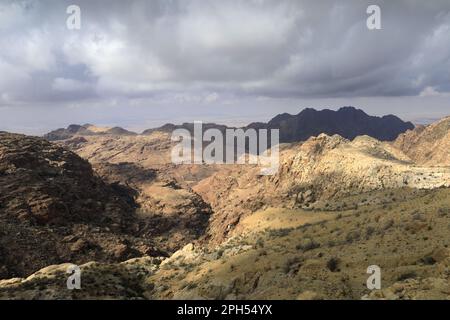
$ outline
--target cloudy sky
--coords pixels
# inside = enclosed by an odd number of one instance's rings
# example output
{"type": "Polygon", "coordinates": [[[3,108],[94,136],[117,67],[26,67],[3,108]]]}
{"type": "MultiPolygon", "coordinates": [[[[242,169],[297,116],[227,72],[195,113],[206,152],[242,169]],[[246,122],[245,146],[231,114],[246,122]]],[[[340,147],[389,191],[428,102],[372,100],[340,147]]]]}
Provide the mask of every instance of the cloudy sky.
{"type": "Polygon", "coordinates": [[[100,125],[119,125],[136,131],[166,123],[199,120],[238,125],[258,120],[265,121],[280,112],[297,113],[305,107],[337,109],[342,106],[353,105],[375,115],[392,113],[408,120],[424,122],[450,114],[450,4],[449,0],[345,1],[259,0],[172,0],[120,1],[46,0],[20,1],[0,0],[0,130],[38,134],[73,123],[94,123],[100,125]],[[372,4],[381,6],[382,30],[368,30],[366,8],[372,4]],[[81,7],[81,30],[68,30],[66,23],[68,6],[73,4],[81,7]]]}

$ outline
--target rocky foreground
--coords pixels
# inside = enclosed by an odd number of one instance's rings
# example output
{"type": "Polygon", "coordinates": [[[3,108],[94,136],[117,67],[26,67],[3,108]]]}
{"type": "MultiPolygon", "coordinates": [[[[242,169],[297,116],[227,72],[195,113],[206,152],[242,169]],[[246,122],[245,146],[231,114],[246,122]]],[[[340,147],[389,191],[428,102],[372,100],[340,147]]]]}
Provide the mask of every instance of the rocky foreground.
{"type": "Polygon", "coordinates": [[[0,298],[8,299],[228,299],[450,299],[450,240],[448,236],[450,223],[450,193],[448,189],[422,191],[407,189],[374,192],[346,198],[347,203],[359,204],[358,209],[326,211],[313,211],[278,209],[269,209],[258,211],[242,221],[241,229],[220,245],[209,249],[199,245],[188,245],[168,258],[140,258],[117,264],[91,262],[81,266],[81,290],[66,290],[67,264],[48,267],[26,278],[19,278],[0,281],[0,298]],[[382,290],[370,292],[366,287],[367,267],[374,264],[380,265],[382,272],[382,290]],[[382,204],[367,204],[371,198],[382,199],[382,204]]]}
{"type": "Polygon", "coordinates": [[[0,132],[0,278],[6,278],[28,275],[43,267],[56,263],[70,261],[77,263],[93,260],[106,262],[121,261],[146,254],[161,253],[154,245],[152,239],[141,232],[142,224],[136,217],[135,211],[137,206],[132,193],[124,187],[106,183],[93,171],[90,164],[72,152],[39,138],[0,132]]]}

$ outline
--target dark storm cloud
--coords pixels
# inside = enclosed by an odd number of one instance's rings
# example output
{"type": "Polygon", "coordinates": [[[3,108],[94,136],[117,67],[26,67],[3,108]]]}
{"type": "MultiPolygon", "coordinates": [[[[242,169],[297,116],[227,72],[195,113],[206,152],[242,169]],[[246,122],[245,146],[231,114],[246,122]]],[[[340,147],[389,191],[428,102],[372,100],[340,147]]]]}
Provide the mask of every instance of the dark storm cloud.
{"type": "Polygon", "coordinates": [[[265,96],[385,96],[418,95],[429,86],[437,92],[449,91],[450,49],[450,4],[446,1],[345,1],[266,1],[262,0],[222,1],[78,1],[82,11],[82,30],[69,32],[65,26],[67,1],[3,1],[0,6],[0,71],[4,76],[0,83],[4,101],[33,99],[58,100],[65,97],[70,100],[98,96],[149,96],[169,92],[180,92],[196,94],[200,92],[215,92],[241,95],[250,94],[265,96]],[[382,31],[369,31],[366,26],[366,7],[372,3],[380,5],[382,12],[382,31]]]}
{"type": "Polygon", "coordinates": [[[45,111],[53,105],[74,108],[86,106],[93,115],[97,106],[141,106],[153,104],[215,105],[220,101],[224,104],[244,104],[250,99],[310,99],[419,96],[424,97],[447,97],[450,91],[450,4],[447,0],[424,1],[415,0],[377,1],[226,0],[89,1],[85,0],[73,1],[10,1],[0,0],[0,108],[11,110],[18,105],[22,108],[45,106],[45,111]],[[382,15],[382,30],[370,31],[366,26],[366,10],[369,4],[379,4],[382,15]],[[78,32],[66,29],[66,7],[74,3],[81,7],[82,25],[78,32]]]}

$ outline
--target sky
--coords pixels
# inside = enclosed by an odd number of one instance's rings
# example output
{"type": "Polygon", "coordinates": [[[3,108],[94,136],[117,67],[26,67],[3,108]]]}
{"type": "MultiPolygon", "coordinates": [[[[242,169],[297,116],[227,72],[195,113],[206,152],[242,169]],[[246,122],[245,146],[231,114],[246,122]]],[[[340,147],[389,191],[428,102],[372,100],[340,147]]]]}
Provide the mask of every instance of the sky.
{"type": "Polygon", "coordinates": [[[374,115],[393,114],[416,123],[426,123],[450,114],[450,0],[421,1],[417,0],[378,1],[352,0],[345,1],[261,0],[108,0],[16,0],[0,0],[0,130],[33,134],[41,134],[73,123],[123,127],[132,130],[139,131],[169,122],[210,121],[231,125],[243,125],[256,121],[267,121],[277,114],[285,112],[295,114],[307,107],[319,109],[337,109],[343,106],[354,106],[374,115]],[[366,12],[369,5],[378,5],[381,10],[381,30],[369,30],[366,22],[370,15],[366,12]],[[70,4],[80,7],[80,30],[67,28],[67,8],[70,4]]]}

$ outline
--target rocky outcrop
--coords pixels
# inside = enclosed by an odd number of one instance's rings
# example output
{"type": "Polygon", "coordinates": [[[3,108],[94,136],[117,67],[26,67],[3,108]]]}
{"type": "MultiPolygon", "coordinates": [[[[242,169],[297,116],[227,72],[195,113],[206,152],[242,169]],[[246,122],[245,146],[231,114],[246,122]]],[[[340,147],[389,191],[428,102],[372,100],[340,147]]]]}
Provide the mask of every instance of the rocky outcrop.
{"type": "Polygon", "coordinates": [[[177,250],[182,246],[198,239],[205,233],[212,211],[210,206],[197,194],[189,187],[179,185],[175,179],[166,176],[155,169],[145,169],[138,164],[128,163],[113,164],[109,163],[98,163],[94,165],[97,173],[116,188],[126,193],[128,189],[134,191],[135,200],[139,207],[137,211],[140,225],[140,234],[151,234],[154,241],[161,247],[170,252],[177,250]]]}
{"type": "Polygon", "coordinates": [[[107,135],[111,136],[133,136],[137,134],[119,127],[115,127],[111,128],[98,127],[90,124],[81,125],[77,125],[73,124],[65,128],[61,128],[50,132],[44,135],[44,138],[50,141],[57,141],[70,139],[74,137],[85,136],[107,135]]]}
{"type": "Polygon", "coordinates": [[[171,141],[168,133],[155,132],[154,134],[143,136],[127,136],[93,135],[79,136],[58,142],[58,144],[68,148],[87,160],[92,163],[135,163],[147,169],[171,163],[171,149],[173,145],[171,141]]]}
{"type": "Polygon", "coordinates": [[[125,195],[119,197],[112,188],[95,175],[90,164],[72,152],[52,144],[42,139],[5,133],[0,133],[0,177],[1,211],[3,216],[8,216],[23,221],[27,220],[36,224],[55,225],[66,225],[70,223],[85,222],[90,222],[115,224],[121,228],[125,228],[133,209],[125,195]]]}
{"type": "Polygon", "coordinates": [[[72,299],[76,300],[101,299],[116,299],[120,300],[135,299],[147,299],[151,297],[145,291],[151,289],[151,284],[146,285],[144,279],[152,274],[158,269],[162,259],[160,258],[144,257],[129,260],[119,264],[104,264],[96,262],[89,262],[79,266],[80,270],[81,290],[67,290],[67,280],[70,275],[66,272],[73,265],[69,264],[51,265],[40,270],[26,278],[16,278],[0,281],[0,299],[41,300],[65,300],[72,299]]]}
{"type": "Polygon", "coordinates": [[[26,275],[50,264],[72,261],[77,264],[91,260],[106,261],[118,261],[156,251],[150,238],[139,238],[135,236],[139,227],[135,213],[137,205],[134,201],[133,195],[125,191],[120,192],[114,187],[104,182],[94,173],[90,164],[72,152],[43,139],[1,132],[0,140],[0,278],[26,275]],[[122,255],[115,254],[121,247],[122,255]]]}
{"type": "Polygon", "coordinates": [[[415,129],[400,135],[396,140],[393,145],[401,150],[418,164],[426,166],[450,166],[450,116],[428,126],[420,126],[415,129]]]}
{"type": "Polygon", "coordinates": [[[406,187],[418,189],[433,189],[450,186],[450,169],[443,167],[430,168],[416,165],[403,153],[389,144],[366,136],[359,137],[351,141],[336,135],[332,136],[322,134],[301,144],[283,148],[280,155],[280,168],[277,175],[268,177],[259,176],[258,168],[247,166],[229,166],[196,184],[194,188],[212,207],[215,212],[210,223],[209,236],[220,243],[239,223],[243,217],[264,207],[311,208],[332,199],[338,199],[346,196],[368,192],[375,190],[392,189],[406,187]]]}
{"type": "Polygon", "coordinates": [[[365,136],[358,137],[353,141],[349,141],[339,136],[329,136],[322,134],[316,138],[312,138],[303,144],[292,157],[288,157],[284,159],[278,178],[281,185],[291,178],[290,184],[300,186],[312,186],[324,198],[338,197],[343,195],[361,193],[369,191],[390,188],[410,187],[420,189],[432,189],[446,186],[450,186],[450,170],[446,168],[429,168],[418,166],[400,151],[386,143],[380,142],[375,139],[365,136]]]}

